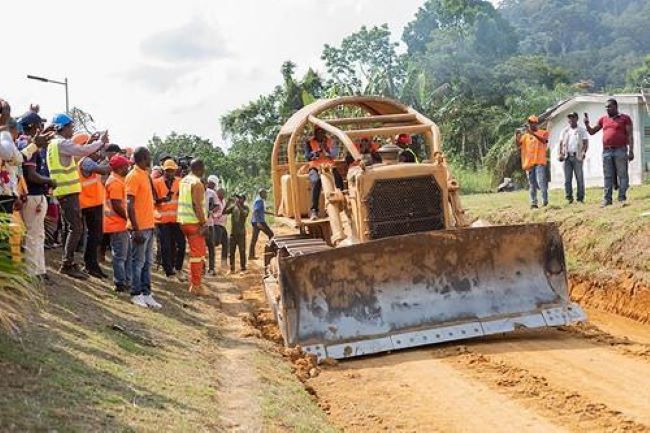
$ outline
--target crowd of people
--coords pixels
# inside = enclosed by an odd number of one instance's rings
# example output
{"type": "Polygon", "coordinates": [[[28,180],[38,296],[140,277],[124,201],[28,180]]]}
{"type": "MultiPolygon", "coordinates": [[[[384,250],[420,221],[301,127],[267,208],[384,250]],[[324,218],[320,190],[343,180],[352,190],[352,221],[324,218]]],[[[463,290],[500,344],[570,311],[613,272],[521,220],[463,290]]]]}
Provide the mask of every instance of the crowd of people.
{"type": "MultiPolygon", "coordinates": [[[[603,152],[602,156],[604,180],[604,194],[601,207],[613,205],[613,190],[618,189],[618,203],[625,203],[627,199],[627,191],[629,186],[628,165],[634,158],[634,149],[632,121],[628,115],[619,112],[617,100],[610,98],[605,105],[606,115],[601,116],[596,125],[592,126],[587,113],[584,114],[584,126],[580,126],[578,113],[574,112],[567,114],[567,125],[560,134],[559,151],[559,160],[563,165],[565,180],[565,195],[568,203],[574,203],[573,182],[574,176],[577,188],[575,198],[580,203],[585,201],[585,188],[583,170],[583,163],[589,147],[589,136],[603,130],[603,152]]],[[[541,192],[542,206],[548,206],[548,158],[549,132],[539,127],[540,119],[532,114],[527,120],[525,130],[516,130],[515,141],[520,148],[522,167],[527,174],[528,178],[531,208],[535,209],[539,208],[538,191],[541,192]]]]}
{"type": "MultiPolygon", "coordinates": [[[[199,297],[210,294],[203,280],[205,274],[213,276],[220,272],[236,273],[236,253],[239,248],[239,270],[246,272],[246,225],[250,211],[245,193],[236,193],[226,200],[226,193],[215,173],[206,177],[205,163],[200,158],[185,162],[171,155],[161,155],[159,165],[153,166],[152,155],[145,146],[130,151],[110,142],[108,131],[92,134],[76,131],[74,119],[67,114],[56,114],[49,123],[39,115],[40,107],[34,104],[22,116],[12,117],[9,102],[0,99],[0,217],[11,225],[25,225],[23,246],[27,272],[44,282],[49,281],[46,266],[45,248],[62,248],[62,255],[59,273],[75,279],[108,279],[101,266],[107,249],[111,250],[114,291],[129,293],[132,304],[148,308],[162,308],[152,293],[151,274],[153,266],[161,266],[166,276],[188,284],[188,290],[199,297]],[[216,268],[216,248],[221,248],[221,267],[216,268]],[[77,261],[77,253],[83,253],[83,267],[77,261]],[[184,271],[186,254],[188,265],[184,271]]],[[[253,236],[248,247],[248,259],[255,259],[255,249],[260,231],[272,238],[273,233],[266,222],[266,190],[260,189],[253,204],[252,227],[253,236]]],[[[0,243],[8,245],[7,239],[0,239],[0,243]]]]}

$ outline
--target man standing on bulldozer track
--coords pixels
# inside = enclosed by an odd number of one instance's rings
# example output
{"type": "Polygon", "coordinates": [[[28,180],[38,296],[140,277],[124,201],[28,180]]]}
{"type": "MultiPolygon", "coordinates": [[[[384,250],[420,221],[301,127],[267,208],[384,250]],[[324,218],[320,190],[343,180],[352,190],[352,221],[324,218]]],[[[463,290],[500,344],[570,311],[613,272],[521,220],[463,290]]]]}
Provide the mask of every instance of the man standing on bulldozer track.
{"type": "Polygon", "coordinates": [[[528,175],[531,209],[538,209],[537,189],[541,191],[543,206],[548,206],[548,183],[546,173],[548,140],[549,132],[538,128],[539,120],[537,116],[531,114],[528,118],[524,133],[518,129],[515,135],[515,141],[520,148],[521,154],[522,168],[528,175]]]}

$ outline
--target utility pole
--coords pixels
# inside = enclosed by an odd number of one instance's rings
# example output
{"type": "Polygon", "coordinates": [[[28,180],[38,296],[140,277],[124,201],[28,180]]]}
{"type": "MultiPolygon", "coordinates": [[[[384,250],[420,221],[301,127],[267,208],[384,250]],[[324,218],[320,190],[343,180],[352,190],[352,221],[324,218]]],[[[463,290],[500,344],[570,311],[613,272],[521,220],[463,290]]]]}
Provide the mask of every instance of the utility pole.
{"type": "Polygon", "coordinates": [[[68,81],[67,76],[63,81],[59,81],[46,78],[32,75],[27,75],[27,78],[39,81],[48,83],[52,83],[62,85],[65,87],[65,99],[66,113],[70,115],[69,104],[69,100],[68,81]]]}

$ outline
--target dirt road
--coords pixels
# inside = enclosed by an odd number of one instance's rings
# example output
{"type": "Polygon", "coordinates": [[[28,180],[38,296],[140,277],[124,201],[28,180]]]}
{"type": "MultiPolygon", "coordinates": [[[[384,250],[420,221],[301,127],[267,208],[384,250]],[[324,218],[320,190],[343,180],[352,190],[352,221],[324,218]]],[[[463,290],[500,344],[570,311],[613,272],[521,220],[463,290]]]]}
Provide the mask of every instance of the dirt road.
{"type": "Polygon", "coordinates": [[[322,403],[329,411],[331,421],[347,432],[381,431],[499,432],[506,431],[532,432],[581,431],[650,431],[650,326],[596,312],[591,326],[495,337],[456,345],[409,351],[343,362],[335,367],[325,368],[317,378],[310,380],[322,403]]]}

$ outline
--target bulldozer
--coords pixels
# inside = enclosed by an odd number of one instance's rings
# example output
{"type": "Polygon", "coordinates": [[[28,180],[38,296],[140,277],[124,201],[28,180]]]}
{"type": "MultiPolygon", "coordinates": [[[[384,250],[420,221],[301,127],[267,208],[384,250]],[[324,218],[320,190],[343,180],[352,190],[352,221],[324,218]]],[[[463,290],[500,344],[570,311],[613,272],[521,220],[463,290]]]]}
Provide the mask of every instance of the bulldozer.
{"type": "Polygon", "coordinates": [[[341,359],[514,331],[519,329],[562,326],[587,320],[583,309],[569,300],[563,242],[555,223],[472,227],[460,201],[458,184],[441,149],[441,134],[436,124],[417,111],[393,99],[371,96],[353,96],[319,100],[300,109],[282,126],[274,144],[271,167],[275,221],[288,226],[293,234],[277,235],[265,246],[264,292],[287,347],[299,346],[320,360],[327,358],[341,359]],[[324,131],[339,148],[330,163],[310,167],[304,144],[316,128],[324,131]],[[422,146],[422,162],[400,162],[404,148],[394,144],[395,138],[407,134],[422,146]],[[376,140],[382,162],[370,161],[357,144],[361,138],[376,140]],[[310,215],[312,204],[310,173],[320,180],[319,215],[310,215]],[[342,188],[336,186],[335,171],[345,180],[342,188]]]}

